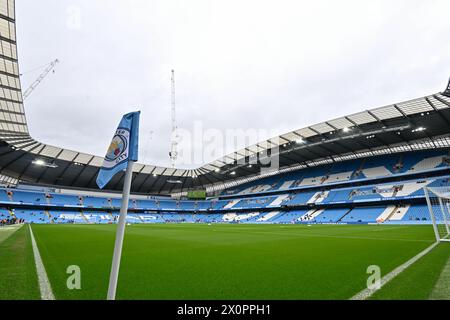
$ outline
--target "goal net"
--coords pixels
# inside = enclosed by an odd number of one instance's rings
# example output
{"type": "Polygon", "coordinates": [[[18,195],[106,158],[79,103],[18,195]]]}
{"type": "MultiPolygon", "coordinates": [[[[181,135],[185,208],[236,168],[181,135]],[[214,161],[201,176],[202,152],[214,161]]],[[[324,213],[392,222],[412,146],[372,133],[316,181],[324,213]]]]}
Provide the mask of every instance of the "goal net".
{"type": "Polygon", "coordinates": [[[424,190],[428,207],[437,241],[450,241],[450,233],[449,229],[450,215],[450,186],[445,186],[441,187],[425,187],[424,190]]]}

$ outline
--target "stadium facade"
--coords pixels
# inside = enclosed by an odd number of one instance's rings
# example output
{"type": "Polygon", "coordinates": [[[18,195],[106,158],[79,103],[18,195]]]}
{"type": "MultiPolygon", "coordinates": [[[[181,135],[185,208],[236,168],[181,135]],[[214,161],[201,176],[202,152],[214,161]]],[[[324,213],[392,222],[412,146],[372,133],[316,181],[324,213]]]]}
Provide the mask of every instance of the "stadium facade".
{"type": "MultiPolygon", "coordinates": [[[[360,112],[296,130],[244,148],[198,168],[190,170],[138,164],[134,168],[129,223],[197,222],[254,223],[429,223],[423,191],[423,186],[438,186],[447,184],[450,176],[450,88],[443,91],[418,98],[360,112]],[[183,200],[187,190],[207,189],[210,200],[183,200]],[[277,169],[263,173],[265,159],[277,159],[277,169]],[[173,199],[169,195],[177,195],[179,199],[173,199]]],[[[29,134],[23,101],[17,52],[15,5],[14,0],[0,0],[0,86],[0,171],[3,187],[0,191],[0,220],[22,219],[34,223],[113,223],[117,218],[120,200],[117,192],[122,188],[124,173],[116,175],[106,187],[107,193],[99,193],[95,181],[103,160],[101,157],[45,144],[35,140],[29,134]]]]}

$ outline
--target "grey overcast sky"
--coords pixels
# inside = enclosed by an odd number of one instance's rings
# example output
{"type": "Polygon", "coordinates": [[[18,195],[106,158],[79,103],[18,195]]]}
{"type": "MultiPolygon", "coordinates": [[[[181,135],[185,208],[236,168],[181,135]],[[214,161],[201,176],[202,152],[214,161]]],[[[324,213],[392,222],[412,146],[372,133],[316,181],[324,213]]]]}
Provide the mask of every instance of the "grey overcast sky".
{"type": "MultiPolygon", "coordinates": [[[[381,1],[341,1],[190,0],[129,0],[16,0],[16,10],[19,60],[24,90],[43,71],[36,68],[56,58],[60,60],[55,73],[48,76],[25,103],[28,123],[32,137],[46,143],[103,156],[122,114],[138,108],[142,110],[141,129],[140,162],[164,166],[170,165],[168,157],[170,134],[170,69],[176,70],[177,108],[177,123],[180,128],[192,129],[195,123],[201,123],[205,129],[262,129],[279,134],[355,112],[442,91],[450,75],[450,1],[397,0],[381,1]]],[[[202,141],[196,140],[192,152],[201,147],[202,141]]],[[[197,167],[208,158],[184,167],[197,167]]]]}

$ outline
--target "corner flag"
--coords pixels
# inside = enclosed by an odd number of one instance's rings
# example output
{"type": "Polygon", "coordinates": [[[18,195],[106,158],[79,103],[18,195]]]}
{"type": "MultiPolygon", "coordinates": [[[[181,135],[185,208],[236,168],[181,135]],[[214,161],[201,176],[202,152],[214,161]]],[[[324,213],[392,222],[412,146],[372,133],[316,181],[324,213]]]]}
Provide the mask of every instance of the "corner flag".
{"type": "Polygon", "coordinates": [[[139,124],[140,111],[128,113],[124,115],[118,127],[106,154],[103,165],[99,172],[96,182],[101,189],[108,183],[117,172],[122,171],[126,169],[123,188],[121,205],[119,219],[116,232],[116,237],[111,270],[107,298],[109,300],[115,300],[119,272],[122,248],[124,236],[126,220],[133,169],[133,165],[138,159],[138,146],[139,124]]]}
{"type": "Polygon", "coordinates": [[[140,111],[132,112],[124,115],[117,129],[109,147],[106,155],[104,159],[103,165],[97,177],[96,182],[101,190],[113,177],[117,173],[126,169],[130,161],[137,161],[138,155],[138,141],[139,125],[140,111]]]}

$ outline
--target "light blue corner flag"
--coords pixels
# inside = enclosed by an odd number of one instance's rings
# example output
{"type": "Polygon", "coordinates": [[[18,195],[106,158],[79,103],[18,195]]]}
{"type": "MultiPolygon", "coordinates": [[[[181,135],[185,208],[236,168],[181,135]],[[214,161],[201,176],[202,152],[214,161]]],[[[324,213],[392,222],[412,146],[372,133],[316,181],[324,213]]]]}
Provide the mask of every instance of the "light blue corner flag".
{"type": "Polygon", "coordinates": [[[124,115],[117,129],[109,147],[106,155],[104,159],[103,165],[97,177],[96,182],[101,190],[113,177],[117,173],[126,169],[128,165],[129,161],[138,161],[138,147],[139,125],[140,111],[132,112],[124,115]]]}

